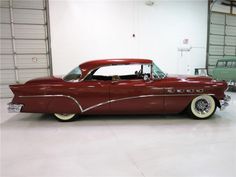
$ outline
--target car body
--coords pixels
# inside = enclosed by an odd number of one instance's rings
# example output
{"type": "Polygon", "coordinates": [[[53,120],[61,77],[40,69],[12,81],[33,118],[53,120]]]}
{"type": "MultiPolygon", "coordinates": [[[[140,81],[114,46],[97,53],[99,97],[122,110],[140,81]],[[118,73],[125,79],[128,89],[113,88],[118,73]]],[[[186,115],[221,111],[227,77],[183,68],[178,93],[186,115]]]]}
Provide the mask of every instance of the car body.
{"type": "Polygon", "coordinates": [[[219,59],[217,62],[215,67],[212,72],[212,77],[217,80],[224,80],[228,82],[230,84],[228,85],[236,86],[236,55],[235,57],[231,56],[232,57],[224,57],[223,59],[219,59]]]}
{"type": "Polygon", "coordinates": [[[90,114],[98,115],[99,114],[167,114],[178,113],[188,109],[192,115],[198,118],[208,118],[215,112],[216,106],[222,109],[228,105],[229,97],[224,94],[227,88],[227,83],[223,81],[218,82],[209,77],[203,76],[168,75],[164,73],[154,64],[152,60],[146,59],[105,59],[103,60],[96,60],[85,62],[77,67],[64,77],[49,77],[33,79],[24,84],[10,85],[10,88],[14,94],[14,97],[8,108],[10,112],[50,113],[53,113],[59,120],[64,121],[72,120],[75,115],[90,114]],[[129,75],[125,74],[113,75],[117,72],[132,72],[129,75]],[[110,69],[111,74],[106,74],[106,69],[110,69]],[[138,69],[133,73],[130,68],[138,69]]]}

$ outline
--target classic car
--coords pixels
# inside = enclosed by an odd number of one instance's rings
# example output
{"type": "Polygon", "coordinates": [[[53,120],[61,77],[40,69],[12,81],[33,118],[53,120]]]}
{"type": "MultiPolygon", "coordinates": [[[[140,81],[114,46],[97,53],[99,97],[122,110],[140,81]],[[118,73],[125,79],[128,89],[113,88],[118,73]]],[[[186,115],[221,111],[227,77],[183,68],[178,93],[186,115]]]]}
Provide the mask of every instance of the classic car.
{"type": "Polygon", "coordinates": [[[223,80],[227,81],[232,90],[236,88],[236,55],[235,57],[231,56],[227,56],[229,57],[224,57],[223,59],[219,59],[216,64],[215,68],[213,68],[212,75],[213,78],[220,81],[223,80]]]}
{"type": "Polygon", "coordinates": [[[152,60],[146,59],[106,59],[102,60],[95,60],[86,62],[80,65],[63,77],[50,77],[33,79],[24,84],[14,85],[10,85],[10,88],[14,94],[14,97],[8,108],[10,112],[48,113],[52,113],[59,121],[72,121],[77,115],[120,114],[170,114],[179,113],[185,110],[192,116],[199,119],[206,119],[213,115],[217,107],[222,110],[227,106],[230,99],[225,93],[227,89],[227,83],[223,81],[217,81],[207,76],[197,76],[169,75],[163,72],[152,60]]]}

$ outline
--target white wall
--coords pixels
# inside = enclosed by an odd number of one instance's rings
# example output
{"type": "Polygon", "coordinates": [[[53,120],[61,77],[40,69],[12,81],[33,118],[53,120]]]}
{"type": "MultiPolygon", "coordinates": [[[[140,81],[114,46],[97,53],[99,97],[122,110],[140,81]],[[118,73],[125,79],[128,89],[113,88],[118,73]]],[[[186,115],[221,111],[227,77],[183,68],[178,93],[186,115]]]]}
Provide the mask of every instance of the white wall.
{"type": "Polygon", "coordinates": [[[165,72],[172,73],[193,73],[194,67],[205,67],[207,31],[207,0],[157,0],[153,6],[146,6],[144,0],[134,1],[120,1],[116,0],[105,1],[57,0],[49,0],[51,31],[53,68],[54,74],[59,75],[64,74],[82,62],[93,59],[116,58],[146,58],[153,59],[165,72]],[[185,38],[189,39],[189,45],[193,47],[190,52],[186,52],[181,55],[177,48],[183,46],[182,42],[185,38]],[[133,32],[137,37],[132,37],[133,32]]]}

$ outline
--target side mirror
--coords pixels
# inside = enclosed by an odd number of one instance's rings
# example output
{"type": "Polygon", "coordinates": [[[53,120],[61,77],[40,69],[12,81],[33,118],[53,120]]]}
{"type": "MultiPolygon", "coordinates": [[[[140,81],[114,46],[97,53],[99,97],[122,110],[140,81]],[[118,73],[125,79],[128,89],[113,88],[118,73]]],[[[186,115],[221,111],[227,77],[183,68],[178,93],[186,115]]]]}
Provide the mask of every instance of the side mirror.
{"type": "Polygon", "coordinates": [[[147,76],[149,75],[144,75],[143,79],[145,80],[143,81],[149,81],[151,79],[147,76]]]}

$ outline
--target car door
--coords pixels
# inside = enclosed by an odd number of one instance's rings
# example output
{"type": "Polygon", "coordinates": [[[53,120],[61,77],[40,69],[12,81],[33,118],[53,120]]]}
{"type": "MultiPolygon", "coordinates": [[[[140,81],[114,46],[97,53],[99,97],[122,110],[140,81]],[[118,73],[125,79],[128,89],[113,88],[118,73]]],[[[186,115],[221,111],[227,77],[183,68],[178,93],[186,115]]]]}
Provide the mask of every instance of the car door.
{"type": "Polygon", "coordinates": [[[156,86],[155,81],[151,80],[147,81],[141,79],[137,80],[127,80],[111,81],[110,90],[110,109],[111,113],[116,114],[151,114],[160,113],[163,111],[164,105],[163,100],[164,102],[163,95],[163,88],[159,87],[156,86]]]}

